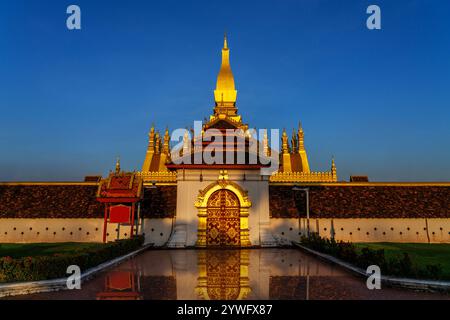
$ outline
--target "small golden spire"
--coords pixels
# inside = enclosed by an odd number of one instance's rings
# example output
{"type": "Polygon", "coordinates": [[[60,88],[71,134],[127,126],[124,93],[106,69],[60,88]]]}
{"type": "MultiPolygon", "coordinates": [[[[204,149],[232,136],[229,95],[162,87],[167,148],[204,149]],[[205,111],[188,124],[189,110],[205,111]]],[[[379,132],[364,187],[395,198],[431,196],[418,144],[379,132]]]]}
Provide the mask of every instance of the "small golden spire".
{"type": "Polygon", "coordinates": [[[158,154],[160,153],[161,141],[160,137],[160,133],[158,132],[156,132],[155,141],[155,153],[158,154]]]}
{"type": "Polygon", "coordinates": [[[335,181],[337,181],[337,171],[335,163],[334,156],[332,156],[332,163],[331,170],[334,182],[335,181]]]}
{"type": "Polygon", "coordinates": [[[186,129],[183,138],[183,146],[182,155],[184,156],[188,154],[189,148],[189,138],[188,129],[186,129]]]}
{"type": "Polygon", "coordinates": [[[282,138],[282,153],[284,154],[288,154],[289,152],[289,150],[288,137],[285,129],[283,129],[282,138]]]}
{"type": "Polygon", "coordinates": [[[297,150],[298,144],[297,135],[294,128],[292,130],[291,144],[292,146],[292,153],[295,153],[297,150]]]}
{"type": "Polygon", "coordinates": [[[228,49],[227,38],[226,31],[224,34],[224,44],[223,49],[228,49]]]}
{"type": "Polygon", "coordinates": [[[268,141],[267,129],[264,130],[263,141],[263,151],[265,157],[269,156],[269,152],[268,141]]]}
{"type": "Polygon", "coordinates": [[[163,153],[165,154],[169,154],[170,152],[169,139],[170,141],[169,130],[167,126],[166,128],[164,138],[163,153]]]}
{"type": "Polygon", "coordinates": [[[119,174],[121,170],[120,163],[120,157],[117,157],[115,167],[115,173],[118,174],[119,174]]]}
{"type": "Polygon", "coordinates": [[[154,153],[155,145],[155,130],[154,125],[153,123],[150,131],[149,134],[149,145],[148,150],[150,153],[154,153]]]}
{"type": "Polygon", "coordinates": [[[303,151],[305,150],[304,143],[304,133],[302,127],[301,122],[299,122],[298,137],[298,152],[303,151]]]}

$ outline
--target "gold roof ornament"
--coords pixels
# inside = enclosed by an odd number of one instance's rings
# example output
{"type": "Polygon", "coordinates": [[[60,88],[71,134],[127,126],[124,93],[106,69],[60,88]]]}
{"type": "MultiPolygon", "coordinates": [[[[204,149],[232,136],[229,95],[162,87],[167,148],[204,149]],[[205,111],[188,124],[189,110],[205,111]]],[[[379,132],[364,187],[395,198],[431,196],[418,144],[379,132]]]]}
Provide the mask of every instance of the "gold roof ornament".
{"type": "Polygon", "coordinates": [[[161,140],[159,131],[157,131],[155,137],[155,152],[156,154],[160,154],[161,142],[161,140]]]}
{"type": "Polygon", "coordinates": [[[292,150],[291,149],[292,153],[293,153],[297,152],[298,148],[298,144],[297,135],[294,128],[292,130],[291,142],[292,150]]]}
{"type": "Polygon", "coordinates": [[[151,153],[153,153],[155,148],[155,128],[153,123],[150,131],[149,134],[149,144],[148,151],[151,153]]]}
{"type": "Polygon", "coordinates": [[[263,138],[263,142],[262,140],[263,146],[263,152],[264,156],[268,157],[269,155],[268,137],[267,133],[267,129],[264,130],[263,138]]]}
{"type": "Polygon", "coordinates": [[[170,154],[170,149],[169,140],[170,142],[169,130],[167,126],[164,134],[163,151],[164,154],[170,154]]]}
{"type": "Polygon", "coordinates": [[[117,157],[115,167],[115,173],[118,174],[119,174],[121,170],[120,163],[120,157],[117,157]]]}
{"type": "Polygon", "coordinates": [[[285,129],[283,129],[282,136],[282,153],[284,154],[288,154],[289,152],[288,137],[285,129]]]}
{"type": "Polygon", "coordinates": [[[337,171],[335,163],[334,156],[332,158],[332,162],[331,171],[334,181],[337,181],[337,171]]]}
{"type": "Polygon", "coordinates": [[[185,156],[189,154],[189,136],[188,129],[186,129],[183,138],[183,143],[182,156],[185,156]]]}
{"type": "Polygon", "coordinates": [[[301,123],[299,123],[298,136],[298,151],[300,152],[305,150],[304,143],[304,134],[303,129],[301,123]]]}

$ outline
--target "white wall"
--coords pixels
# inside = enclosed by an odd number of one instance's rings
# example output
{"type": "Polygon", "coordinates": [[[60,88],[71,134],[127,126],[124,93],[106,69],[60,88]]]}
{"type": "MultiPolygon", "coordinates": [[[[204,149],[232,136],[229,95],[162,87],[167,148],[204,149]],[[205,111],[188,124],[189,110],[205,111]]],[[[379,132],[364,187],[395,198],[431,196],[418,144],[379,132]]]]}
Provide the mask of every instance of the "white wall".
{"type": "MultiPolygon", "coordinates": [[[[310,219],[310,231],[317,232],[323,237],[331,237],[331,231],[334,226],[335,239],[340,240],[354,242],[413,242],[450,243],[450,218],[444,219],[434,219],[310,219]]],[[[287,241],[299,241],[299,231],[306,235],[306,219],[301,218],[299,223],[299,219],[271,219],[271,226],[272,234],[278,238],[287,241]]]]}
{"type": "MultiPolygon", "coordinates": [[[[102,242],[103,230],[103,219],[0,219],[0,243],[24,243],[57,242],[102,242]]],[[[146,235],[146,243],[153,243],[156,245],[162,245],[167,242],[171,231],[172,219],[144,219],[143,229],[140,228],[140,234],[143,231],[146,235]]],[[[118,237],[121,239],[129,237],[130,231],[130,226],[120,226],[119,229],[117,224],[108,224],[108,241],[115,241],[118,237]]]]}
{"type": "MultiPolygon", "coordinates": [[[[194,246],[197,240],[198,220],[198,211],[194,204],[197,199],[199,192],[218,180],[220,170],[212,170],[185,170],[178,173],[177,190],[177,204],[176,223],[179,228],[186,231],[186,246],[194,246]],[[200,173],[202,176],[202,181],[200,181],[200,173]]],[[[240,185],[244,189],[248,191],[249,198],[252,203],[249,212],[249,220],[250,240],[253,245],[259,245],[260,235],[260,224],[265,222],[270,224],[269,211],[269,192],[267,180],[261,181],[261,176],[259,170],[228,170],[229,181],[230,180],[240,185]]]]}
{"type": "MultiPolygon", "coordinates": [[[[335,239],[354,242],[428,242],[428,236],[431,243],[450,243],[450,219],[427,219],[428,229],[426,229],[426,219],[310,219],[310,227],[313,232],[319,231],[320,235],[324,237],[330,237],[332,225],[335,231],[335,239]]],[[[0,243],[26,243],[49,242],[102,242],[103,219],[0,219],[0,243]]],[[[144,232],[146,236],[146,243],[153,243],[157,246],[164,245],[169,239],[172,228],[172,218],[163,219],[144,219],[143,229],[140,226],[140,233],[144,232]]],[[[299,241],[299,232],[306,233],[306,219],[301,219],[299,228],[299,219],[270,219],[270,229],[274,237],[287,241],[299,241]]],[[[253,244],[258,244],[258,235],[255,231],[258,227],[257,215],[250,220],[251,235],[253,244]]],[[[108,242],[117,239],[117,225],[108,224],[108,242]]],[[[193,232],[189,236],[191,243],[195,244],[197,233],[196,220],[191,223],[193,232]]],[[[125,238],[129,236],[129,226],[121,226],[120,231],[120,238],[125,238]]]]}

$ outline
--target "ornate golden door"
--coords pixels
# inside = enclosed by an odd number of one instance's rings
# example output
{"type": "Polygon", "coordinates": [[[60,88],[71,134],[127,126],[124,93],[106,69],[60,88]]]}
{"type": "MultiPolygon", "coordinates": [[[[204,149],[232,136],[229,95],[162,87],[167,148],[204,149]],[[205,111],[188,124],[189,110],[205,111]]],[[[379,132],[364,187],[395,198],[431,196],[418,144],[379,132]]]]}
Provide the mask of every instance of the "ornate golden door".
{"type": "Polygon", "coordinates": [[[209,197],[207,205],[207,246],[240,246],[240,210],[238,197],[232,192],[226,189],[222,189],[215,192],[209,197]]]}

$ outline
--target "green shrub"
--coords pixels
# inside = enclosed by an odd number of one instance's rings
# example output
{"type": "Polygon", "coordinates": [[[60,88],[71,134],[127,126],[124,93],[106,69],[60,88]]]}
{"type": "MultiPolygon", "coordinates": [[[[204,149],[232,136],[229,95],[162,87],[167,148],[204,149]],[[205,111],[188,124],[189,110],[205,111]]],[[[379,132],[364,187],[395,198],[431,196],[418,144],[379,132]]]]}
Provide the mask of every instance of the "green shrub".
{"type": "Polygon", "coordinates": [[[15,259],[8,257],[4,257],[0,258],[0,282],[34,281],[58,278],[67,276],[66,272],[68,265],[78,265],[83,272],[102,263],[128,253],[137,249],[143,245],[144,241],[144,236],[138,236],[132,239],[125,239],[106,244],[98,248],[87,249],[72,253],[55,254],[50,256],[44,256],[26,257],[15,259]]]}
{"type": "Polygon", "coordinates": [[[379,266],[383,274],[393,276],[417,278],[428,279],[441,279],[443,270],[441,265],[427,265],[423,267],[418,266],[410,257],[408,253],[404,253],[400,256],[397,256],[386,259],[384,249],[376,250],[365,247],[358,251],[356,247],[350,242],[337,241],[320,237],[318,233],[311,233],[309,238],[303,237],[301,240],[302,245],[317,251],[331,255],[357,266],[365,270],[368,266],[373,265],[379,266]]]}

